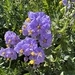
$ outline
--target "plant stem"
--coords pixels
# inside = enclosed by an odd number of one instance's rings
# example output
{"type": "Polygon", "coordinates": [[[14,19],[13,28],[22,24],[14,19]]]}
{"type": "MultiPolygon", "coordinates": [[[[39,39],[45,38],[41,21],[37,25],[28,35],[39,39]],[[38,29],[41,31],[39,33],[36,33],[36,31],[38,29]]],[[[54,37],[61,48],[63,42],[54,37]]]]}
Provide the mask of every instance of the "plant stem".
{"type": "Polygon", "coordinates": [[[10,59],[9,64],[8,68],[9,72],[10,73],[11,61],[10,59]]]}

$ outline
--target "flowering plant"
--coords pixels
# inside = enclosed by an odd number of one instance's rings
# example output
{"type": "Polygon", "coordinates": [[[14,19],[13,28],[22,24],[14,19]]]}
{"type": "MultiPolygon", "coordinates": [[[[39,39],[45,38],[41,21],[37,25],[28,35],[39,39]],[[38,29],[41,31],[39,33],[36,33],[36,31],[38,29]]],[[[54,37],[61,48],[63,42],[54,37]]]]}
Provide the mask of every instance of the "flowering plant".
{"type": "Polygon", "coordinates": [[[17,60],[18,57],[23,56],[24,62],[27,62],[29,66],[29,64],[30,64],[36,67],[37,64],[37,66],[41,64],[40,63],[44,62],[45,56],[44,49],[49,48],[52,42],[52,35],[50,30],[51,24],[51,22],[49,16],[48,16],[43,12],[28,12],[28,17],[23,24],[22,29],[23,30],[19,30],[20,34],[23,34],[24,35],[24,39],[20,39],[20,38],[15,32],[11,31],[10,30],[5,33],[4,37],[6,45],[7,48],[1,48],[0,52],[0,56],[1,56],[8,60],[17,60]]]}
{"type": "Polygon", "coordinates": [[[48,75],[75,75],[75,36],[75,0],[0,0],[0,75],[48,75]],[[36,12],[39,11],[41,12],[36,12]],[[28,16],[27,14],[28,12],[28,16]],[[32,11],[34,12],[31,12],[32,11]]]}

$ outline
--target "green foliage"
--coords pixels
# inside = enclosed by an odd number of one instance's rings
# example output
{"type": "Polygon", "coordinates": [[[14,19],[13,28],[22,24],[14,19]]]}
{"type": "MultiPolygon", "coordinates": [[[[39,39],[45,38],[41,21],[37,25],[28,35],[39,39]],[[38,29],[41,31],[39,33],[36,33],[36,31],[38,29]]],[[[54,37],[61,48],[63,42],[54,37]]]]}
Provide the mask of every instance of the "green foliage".
{"type": "Polygon", "coordinates": [[[51,75],[75,75],[75,17],[72,16],[75,14],[75,4],[73,9],[72,7],[67,13],[66,11],[66,7],[62,6],[64,5],[59,5],[59,1],[61,0],[0,0],[0,47],[5,47],[4,39],[4,35],[7,30],[11,30],[17,32],[15,33],[19,34],[19,29],[21,29],[21,27],[24,21],[27,17],[27,13],[30,11],[36,12],[41,11],[45,12],[46,14],[50,16],[52,24],[51,25],[51,29],[53,37],[53,39],[51,47],[47,50],[45,50],[46,58],[44,63],[39,65],[36,70],[29,66],[28,68],[28,65],[24,62],[19,60],[21,59],[19,57],[18,60],[12,61],[11,62],[12,65],[9,65],[9,62],[8,62],[4,60],[0,57],[0,75],[48,75],[46,74],[51,75]]]}

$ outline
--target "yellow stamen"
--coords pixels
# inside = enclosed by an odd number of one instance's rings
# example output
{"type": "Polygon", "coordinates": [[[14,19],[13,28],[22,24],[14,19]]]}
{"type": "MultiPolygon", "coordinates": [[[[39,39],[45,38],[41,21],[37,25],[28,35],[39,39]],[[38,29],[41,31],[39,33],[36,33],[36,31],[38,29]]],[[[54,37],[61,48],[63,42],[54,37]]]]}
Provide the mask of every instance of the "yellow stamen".
{"type": "Polygon", "coordinates": [[[9,39],[8,42],[9,43],[12,41],[9,39]]]}
{"type": "Polygon", "coordinates": [[[5,52],[2,52],[2,55],[5,55],[5,52]]]}
{"type": "Polygon", "coordinates": [[[7,43],[6,45],[7,49],[9,46],[7,43]]]}
{"type": "Polygon", "coordinates": [[[38,52],[38,54],[41,58],[42,57],[42,53],[40,52],[38,52]]]}
{"type": "Polygon", "coordinates": [[[59,5],[62,5],[64,3],[61,1],[60,0],[59,5]]]}
{"type": "Polygon", "coordinates": [[[34,44],[30,44],[30,47],[34,46],[32,45],[34,44]]]}
{"type": "Polygon", "coordinates": [[[29,63],[30,64],[34,64],[36,62],[34,60],[30,60],[29,63]]]}
{"type": "Polygon", "coordinates": [[[30,36],[32,34],[32,30],[30,30],[28,32],[30,36]]]}
{"type": "Polygon", "coordinates": [[[44,38],[43,43],[46,43],[48,41],[45,39],[44,38]]]}
{"type": "Polygon", "coordinates": [[[31,21],[30,18],[27,18],[26,21],[29,22],[31,21]]]}
{"type": "Polygon", "coordinates": [[[20,49],[20,50],[21,55],[24,51],[23,49],[20,49]]]}
{"type": "Polygon", "coordinates": [[[30,53],[32,54],[30,55],[35,56],[35,53],[33,52],[30,53]]]}
{"type": "Polygon", "coordinates": [[[37,27],[39,30],[41,28],[39,24],[37,27]]]}
{"type": "Polygon", "coordinates": [[[22,30],[19,30],[20,33],[22,33],[22,30]]]}
{"type": "Polygon", "coordinates": [[[8,61],[11,59],[9,58],[5,59],[8,61]]]}
{"type": "Polygon", "coordinates": [[[23,27],[25,30],[27,26],[25,25],[23,25],[23,27]]]}

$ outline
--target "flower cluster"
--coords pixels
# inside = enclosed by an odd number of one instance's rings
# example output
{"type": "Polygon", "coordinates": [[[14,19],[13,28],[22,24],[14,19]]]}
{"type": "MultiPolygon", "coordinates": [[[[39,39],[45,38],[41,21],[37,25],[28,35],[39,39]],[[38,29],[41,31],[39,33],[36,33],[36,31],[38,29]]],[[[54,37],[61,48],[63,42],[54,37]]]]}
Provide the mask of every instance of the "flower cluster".
{"type": "Polygon", "coordinates": [[[35,12],[29,12],[28,15],[28,17],[25,21],[22,27],[23,35],[26,36],[32,36],[30,37],[37,39],[35,40],[39,40],[38,41],[40,45],[40,46],[45,48],[50,46],[52,39],[52,37],[50,29],[51,27],[50,26],[51,22],[49,16],[45,15],[45,13],[41,12],[33,13],[35,12]]]}
{"type": "Polygon", "coordinates": [[[0,56],[1,56],[7,59],[8,61],[9,59],[13,60],[17,59],[17,55],[15,51],[14,52],[13,48],[4,48],[6,49],[2,48],[1,48],[0,52],[0,56]]]}
{"type": "Polygon", "coordinates": [[[7,31],[4,36],[5,42],[7,47],[14,46],[19,42],[20,42],[20,40],[19,36],[15,35],[17,34],[12,31],[7,31]]]}
{"type": "Polygon", "coordinates": [[[0,56],[2,56],[8,60],[9,59],[13,60],[17,59],[18,56],[22,56],[23,54],[24,58],[24,61],[29,63],[30,64],[38,65],[43,62],[44,62],[45,56],[44,50],[42,49],[47,48],[49,48],[51,44],[52,40],[52,35],[50,30],[51,26],[50,27],[51,22],[49,16],[48,16],[43,12],[39,12],[33,13],[35,12],[29,12],[28,15],[28,17],[23,24],[22,28],[23,29],[19,31],[25,36],[25,37],[26,38],[21,40],[18,35],[15,35],[17,34],[11,31],[7,31],[4,36],[5,42],[8,48],[2,48],[0,51],[0,56]]]}

